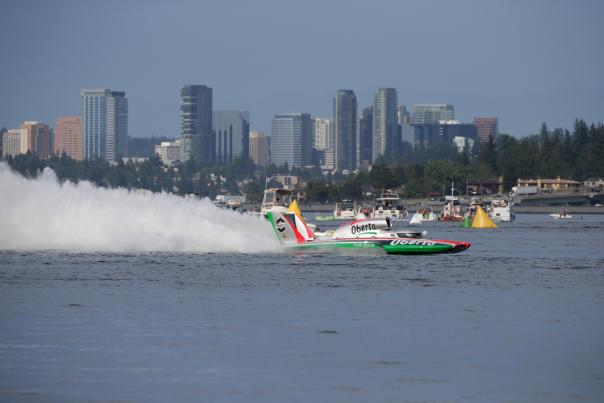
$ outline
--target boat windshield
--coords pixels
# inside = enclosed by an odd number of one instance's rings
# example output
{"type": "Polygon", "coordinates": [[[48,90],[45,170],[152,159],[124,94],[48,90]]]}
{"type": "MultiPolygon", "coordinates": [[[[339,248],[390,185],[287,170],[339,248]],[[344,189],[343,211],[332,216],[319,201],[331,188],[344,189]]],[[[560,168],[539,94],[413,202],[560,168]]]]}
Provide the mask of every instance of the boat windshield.
{"type": "Polygon", "coordinates": [[[401,238],[409,238],[418,239],[422,238],[422,233],[420,232],[398,232],[397,235],[401,238]]]}
{"type": "Polygon", "coordinates": [[[278,189],[276,190],[266,190],[264,196],[263,204],[267,205],[282,206],[286,207],[290,205],[291,201],[291,196],[292,196],[291,192],[278,189]]]}

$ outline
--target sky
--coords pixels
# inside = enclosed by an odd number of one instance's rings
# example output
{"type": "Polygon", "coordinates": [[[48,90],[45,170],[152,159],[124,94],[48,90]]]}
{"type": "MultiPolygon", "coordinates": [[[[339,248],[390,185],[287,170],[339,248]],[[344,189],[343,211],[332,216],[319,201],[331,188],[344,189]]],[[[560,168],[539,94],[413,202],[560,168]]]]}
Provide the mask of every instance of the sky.
{"type": "Polygon", "coordinates": [[[129,102],[129,135],[137,137],[160,136],[179,137],[179,90],[183,84],[203,84],[213,88],[214,110],[250,110],[251,129],[269,133],[273,114],[288,112],[307,112],[318,117],[332,116],[332,100],[338,89],[354,89],[360,108],[370,105],[378,87],[396,87],[399,104],[432,103],[452,103],[458,120],[469,122],[476,116],[497,116],[501,132],[522,136],[537,132],[542,122],[552,127],[572,128],[575,117],[592,122],[604,122],[604,32],[599,25],[604,15],[604,0],[497,1],[307,0],[129,1],[58,1],[3,0],[0,7],[0,125],[12,129],[25,120],[39,120],[53,125],[58,116],[80,114],[80,89],[105,88],[126,92],[129,102]]]}

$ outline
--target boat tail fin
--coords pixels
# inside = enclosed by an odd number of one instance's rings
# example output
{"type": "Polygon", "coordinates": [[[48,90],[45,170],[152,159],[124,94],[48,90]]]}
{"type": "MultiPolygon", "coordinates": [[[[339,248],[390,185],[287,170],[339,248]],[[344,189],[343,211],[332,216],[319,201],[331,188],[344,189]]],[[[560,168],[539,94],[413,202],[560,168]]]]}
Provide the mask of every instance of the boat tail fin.
{"type": "Polygon", "coordinates": [[[269,212],[267,214],[267,218],[271,223],[276,235],[281,242],[288,243],[294,242],[298,243],[302,243],[306,242],[306,239],[296,227],[296,213],[269,212]]]}
{"type": "Polygon", "coordinates": [[[288,213],[294,213],[295,217],[294,223],[298,232],[300,232],[306,241],[314,239],[314,233],[310,230],[306,224],[298,205],[297,200],[293,200],[288,209],[288,213]]]}
{"type": "Polygon", "coordinates": [[[302,216],[302,214],[298,204],[296,200],[293,200],[290,204],[287,211],[289,212],[299,214],[297,215],[302,216]]]}

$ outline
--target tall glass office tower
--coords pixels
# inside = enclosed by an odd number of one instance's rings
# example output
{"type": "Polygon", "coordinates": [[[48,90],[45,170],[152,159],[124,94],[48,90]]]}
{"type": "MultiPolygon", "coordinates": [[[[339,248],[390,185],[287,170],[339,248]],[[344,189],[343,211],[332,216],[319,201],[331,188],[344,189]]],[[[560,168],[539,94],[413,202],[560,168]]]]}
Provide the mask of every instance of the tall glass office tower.
{"type": "Polygon", "coordinates": [[[359,160],[360,164],[371,165],[373,161],[372,156],[373,158],[373,107],[370,106],[363,109],[361,114],[359,132],[359,160]]]}
{"type": "Polygon", "coordinates": [[[109,97],[107,97],[107,126],[106,149],[106,160],[115,161],[128,155],[128,101],[125,96],[125,92],[111,91],[109,97]]]}
{"type": "Polygon", "coordinates": [[[301,167],[312,164],[312,121],[309,113],[288,113],[286,114],[276,114],[272,121],[271,134],[271,162],[278,166],[284,165],[286,162],[289,167],[301,167]]]}
{"type": "Polygon", "coordinates": [[[231,162],[236,158],[240,158],[248,159],[249,155],[249,111],[213,111],[213,129],[215,137],[215,161],[223,163],[231,162]]]}
{"type": "Polygon", "coordinates": [[[357,102],[356,96],[352,90],[338,90],[333,102],[334,125],[335,143],[335,169],[339,171],[344,170],[352,170],[356,169],[357,165],[357,102]]]}
{"type": "Polygon", "coordinates": [[[81,90],[81,114],[83,133],[83,159],[94,159],[98,158],[115,161],[128,155],[128,101],[124,92],[105,89],[81,90]]]}
{"type": "Polygon", "coordinates": [[[181,99],[180,114],[180,122],[182,145],[182,157],[184,161],[189,160],[192,156],[197,162],[206,163],[214,161],[215,151],[214,138],[212,130],[212,89],[204,85],[186,85],[181,88],[180,95],[181,99]]]}
{"type": "Polygon", "coordinates": [[[395,89],[391,88],[380,88],[376,93],[374,98],[373,113],[373,143],[372,158],[374,163],[380,155],[388,153],[395,153],[399,151],[400,145],[400,136],[398,136],[397,107],[397,94],[395,89]]]}

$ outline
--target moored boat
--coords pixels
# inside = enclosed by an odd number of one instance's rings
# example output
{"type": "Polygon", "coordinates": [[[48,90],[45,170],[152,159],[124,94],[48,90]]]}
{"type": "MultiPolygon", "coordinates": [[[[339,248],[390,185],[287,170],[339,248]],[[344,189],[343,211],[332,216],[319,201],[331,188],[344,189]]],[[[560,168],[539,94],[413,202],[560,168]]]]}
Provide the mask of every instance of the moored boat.
{"type": "Polygon", "coordinates": [[[564,208],[560,210],[559,213],[550,214],[550,218],[551,217],[555,219],[571,219],[574,217],[570,214],[569,214],[565,208],[564,208]]]}
{"type": "Polygon", "coordinates": [[[337,203],[333,213],[333,220],[354,220],[364,218],[366,218],[358,209],[355,203],[347,201],[342,201],[344,202],[337,203]]]}
{"type": "Polygon", "coordinates": [[[494,197],[491,202],[489,206],[487,206],[487,211],[492,220],[496,222],[509,222],[513,221],[515,217],[512,211],[513,204],[511,200],[499,197],[494,197]]]}
{"type": "Polygon", "coordinates": [[[477,213],[479,208],[481,208],[486,211],[484,204],[485,206],[485,204],[482,198],[472,197],[469,202],[465,213],[464,216],[469,218],[473,220],[477,213]]]}
{"type": "Polygon", "coordinates": [[[421,205],[416,211],[410,222],[411,223],[419,223],[426,222],[435,221],[436,218],[433,211],[431,207],[426,205],[421,205]]]}
{"type": "Polygon", "coordinates": [[[379,219],[401,220],[407,217],[408,214],[407,209],[401,200],[397,192],[392,190],[385,190],[375,201],[375,205],[370,214],[370,218],[379,219]]]}
{"type": "Polygon", "coordinates": [[[462,207],[461,202],[459,197],[454,195],[454,185],[455,184],[451,183],[451,195],[445,196],[445,203],[441,212],[439,216],[438,221],[445,222],[462,222],[464,219],[464,210],[462,207]]]}
{"type": "Polygon", "coordinates": [[[464,214],[462,206],[460,201],[457,196],[445,196],[445,203],[438,219],[438,221],[445,222],[462,222],[464,219],[464,214]]]}
{"type": "Polygon", "coordinates": [[[314,220],[319,221],[333,221],[334,219],[333,215],[318,215],[316,216],[315,216],[314,220]]]}

